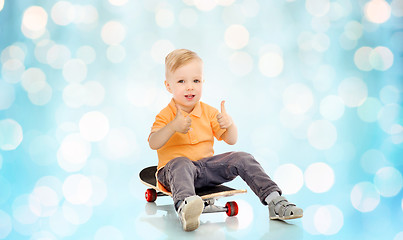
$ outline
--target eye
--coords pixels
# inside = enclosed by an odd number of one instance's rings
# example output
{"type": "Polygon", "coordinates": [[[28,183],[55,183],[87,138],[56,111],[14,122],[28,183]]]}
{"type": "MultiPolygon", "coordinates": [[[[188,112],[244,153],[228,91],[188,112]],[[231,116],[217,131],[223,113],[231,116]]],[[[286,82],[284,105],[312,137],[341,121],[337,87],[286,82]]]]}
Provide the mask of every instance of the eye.
{"type": "Polygon", "coordinates": [[[179,80],[178,83],[184,83],[184,80],[179,80]]]}
{"type": "Polygon", "coordinates": [[[193,81],[196,83],[200,83],[200,80],[196,79],[193,81]]]}

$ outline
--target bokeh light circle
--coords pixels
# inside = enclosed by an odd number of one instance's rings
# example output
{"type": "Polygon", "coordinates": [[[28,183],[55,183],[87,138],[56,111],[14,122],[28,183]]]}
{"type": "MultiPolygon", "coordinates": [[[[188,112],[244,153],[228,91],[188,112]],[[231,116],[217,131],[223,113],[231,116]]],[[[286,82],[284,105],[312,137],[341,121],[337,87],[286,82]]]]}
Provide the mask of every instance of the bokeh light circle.
{"type": "Polygon", "coordinates": [[[12,222],[10,217],[7,213],[0,209],[0,224],[1,222],[0,229],[0,239],[6,239],[9,234],[11,233],[12,229],[12,222]]]}
{"type": "Polygon", "coordinates": [[[379,46],[374,49],[371,52],[369,56],[369,61],[372,67],[377,70],[384,71],[388,70],[393,64],[394,60],[394,56],[392,52],[389,48],[381,46],[379,46]]]}
{"type": "Polygon", "coordinates": [[[377,117],[378,117],[378,122],[380,126],[383,131],[389,134],[394,134],[395,132],[396,126],[402,118],[401,119],[401,114],[403,110],[401,106],[397,104],[389,104],[385,105],[381,108],[377,117]]]}
{"type": "Polygon", "coordinates": [[[386,1],[382,0],[371,0],[366,3],[364,9],[364,13],[366,18],[371,22],[380,24],[385,22],[390,18],[391,14],[391,8],[389,4],[386,1]]]}
{"type": "Polygon", "coordinates": [[[87,64],[89,64],[95,61],[96,57],[96,52],[94,48],[90,46],[86,45],[85,46],[81,46],[77,51],[77,58],[82,60],[83,61],[87,64]]]}
{"type": "Polygon", "coordinates": [[[14,84],[19,82],[21,81],[21,77],[24,72],[25,68],[24,64],[18,59],[10,59],[8,60],[2,64],[1,75],[2,75],[2,79],[6,82],[14,84]]]}
{"type": "Polygon", "coordinates": [[[363,71],[371,71],[373,67],[372,66],[369,59],[373,49],[365,46],[360,48],[355,52],[354,57],[354,62],[358,69],[362,70],[363,71]]]}
{"type": "Polygon", "coordinates": [[[351,202],[354,208],[361,212],[370,212],[374,210],[378,205],[380,202],[380,195],[378,191],[372,183],[368,182],[360,182],[354,186],[351,192],[350,197],[351,202]]]}
{"type": "Polygon", "coordinates": [[[82,116],[79,122],[80,133],[83,138],[88,141],[92,142],[96,142],[102,140],[107,134],[109,130],[109,121],[107,117],[102,113],[98,111],[90,111],[92,112],[88,112],[82,116]]]}
{"type": "Polygon", "coordinates": [[[166,55],[175,49],[174,45],[168,40],[159,40],[153,44],[151,51],[151,55],[154,61],[158,63],[163,64],[165,63],[165,59],[166,55]]]}
{"type": "Polygon", "coordinates": [[[361,166],[367,173],[374,174],[380,169],[384,166],[390,165],[382,152],[376,149],[368,149],[362,156],[360,161],[361,165],[361,166]]]}
{"type": "Polygon", "coordinates": [[[30,195],[29,198],[29,206],[32,212],[38,216],[39,217],[48,217],[54,214],[57,210],[59,202],[59,199],[57,194],[54,190],[49,187],[45,186],[37,186],[30,195]]]}
{"type": "Polygon", "coordinates": [[[321,101],[320,106],[320,112],[322,116],[326,119],[334,121],[335,120],[337,120],[343,116],[344,112],[344,103],[340,97],[335,95],[330,95],[328,96],[327,96],[321,101]]]}
{"type": "Polygon", "coordinates": [[[317,209],[314,216],[314,225],[318,232],[324,235],[332,235],[336,234],[340,231],[343,226],[344,222],[344,217],[342,212],[340,209],[333,205],[325,205],[327,206],[322,206],[317,209]]]}
{"type": "Polygon", "coordinates": [[[364,82],[364,81],[359,78],[353,77],[345,79],[339,84],[338,90],[338,93],[342,100],[343,100],[345,105],[349,107],[357,107],[363,104],[367,98],[368,92],[367,86],[364,82]]]}
{"type": "Polygon", "coordinates": [[[282,190],[284,195],[290,194],[294,194],[296,193],[302,188],[304,180],[303,179],[303,174],[300,168],[293,164],[284,164],[280,166],[276,169],[276,170],[273,177],[274,180],[279,186],[282,190]]]}
{"type": "Polygon", "coordinates": [[[368,97],[365,102],[360,106],[357,108],[358,115],[362,121],[367,122],[373,122],[377,121],[379,112],[381,110],[382,106],[382,105],[377,98],[374,98],[368,97]]]}
{"type": "Polygon", "coordinates": [[[90,143],[86,140],[79,134],[74,133],[66,136],[63,140],[61,144],[57,154],[58,162],[61,168],[68,172],[77,171],[81,169],[85,164],[91,152],[91,147],[90,143]]]}
{"type": "Polygon", "coordinates": [[[123,61],[125,59],[126,55],[126,49],[121,45],[113,45],[109,46],[106,53],[108,60],[112,62],[113,63],[119,63],[123,61]]]}
{"type": "Polygon", "coordinates": [[[398,103],[401,97],[400,98],[400,93],[399,89],[392,85],[387,85],[382,88],[379,94],[380,100],[381,100],[383,104],[387,104],[398,103]]]}
{"type": "Polygon", "coordinates": [[[126,35],[126,28],[120,22],[116,21],[108,21],[102,28],[101,33],[101,37],[104,42],[109,45],[117,45],[121,43],[125,39],[126,35]]]}
{"type": "Polygon", "coordinates": [[[323,16],[327,14],[330,8],[330,1],[328,0],[306,0],[305,2],[305,6],[307,10],[310,14],[314,16],[319,17],[323,16]]]}
{"type": "Polygon", "coordinates": [[[335,143],[337,139],[337,130],[335,126],[333,124],[326,120],[318,120],[313,122],[312,122],[308,129],[307,134],[308,140],[311,145],[316,148],[320,150],[330,149],[335,143]]]}
{"type": "Polygon", "coordinates": [[[14,103],[15,99],[15,92],[14,87],[10,84],[7,83],[0,80],[0,111],[3,110],[7,109],[14,103]]]}
{"type": "Polygon", "coordinates": [[[32,6],[25,10],[25,11],[23,15],[22,22],[22,24],[27,30],[35,32],[43,30],[46,27],[48,18],[47,12],[41,7],[39,6],[32,6]]]}
{"type": "Polygon", "coordinates": [[[329,190],[333,185],[335,180],[335,176],[333,170],[330,166],[325,163],[321,162],[317,162],[319,163],[314,163],[309,166],[308,167],[305,171],[304,176],[306,186],[313,192],[318,193],[323,193],[329,191],[329,190]]]}
{"type": "Polygon", "coordinates": [[[62,73],[66,81],[72,83],[78,83],[84,81],[87,76],[87,67],[85,63],[80,59],[70,59],[64,64],[62,73]]]}
{"type": "Polygon", "coordinates": [[[51,10],[51,17],[54,22],[55,23],[62,26],[65,26],[73,22],[75,18],[76,13],[74,5],[67,1],[57,1],[53,6],[51,10]]]}
{"type": "Polygon", "coordinates": [[[225,42],[227,46],[233,49],[240,49],[244,47],[248,44],[249,40],[249,32],[243,25],[235,24],[227,28],[225,32],[225,42]]]}
{"type": "Polygon", "coordinates": [[[88,202],[92,196],[93,188],[91,181],[89,178],[81,174],[75,174],[68,176],[65,180],[63,184],[63,194],[66,200],[73,204],[84,204],[88,202]]]}
{"type": "Polygon", "coordinates": [[[0,149],[4,151],[7,151],[16,149],[21,143],[23,139],[23,131],[21,125],[16,121],[12,119],[3,119],[5,120],[0,120],[0,149]]]}
{"type": "Polygon", "coordinates": [[[276,77],[282,73],[284,67],[284,63],[283,58],[280,54],[272,52],[269,52],[260,57],[259,62],[259,66],[260,72],[264,75],[268,77],[276,77]]]}
{"type": "Polygon", "coordinates": [[[401,191],[403,184],[403,180],[402,175],[396,168],[392,167],[383,167],[376,172],[374,179],[374,184],[377,189],[382,196],[387,197],[392,197],[396,195],[401,191]]]}
{"type": "Polygon", "coordinates": [[[290,113],[297,114],[303,114],[307,112],[312,106],[314,101],[313,99],[313,95],[311,89],[305,85],[300,83],[296,83],[287,87],[284,92],[282,97],[284,106],[290,113]]]}
{"type": "Polygon", "coordinates": [[[171,10],[167,9],[160,9],[158,10],[157,10],[155,18],[156,20],[157,25],[163,28],[167,28],[173,25],[175,20],[175,16],[173,12],[171,10]]]}
{"type": "Polygon", "coordinates": [[[41,69],[37,68],[28,68],[22,75],[22,77],[21,84],[26,91],[31,93],[35,93],[40,91],[41,90],[47,85],[46,80],[46,76],[44,72],[41,69]]]}

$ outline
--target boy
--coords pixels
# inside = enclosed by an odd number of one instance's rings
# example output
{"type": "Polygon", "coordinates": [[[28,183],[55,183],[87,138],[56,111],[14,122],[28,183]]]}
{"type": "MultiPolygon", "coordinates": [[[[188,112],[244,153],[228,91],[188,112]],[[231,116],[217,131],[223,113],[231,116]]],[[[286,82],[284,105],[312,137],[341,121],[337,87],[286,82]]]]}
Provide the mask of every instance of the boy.
{"type": "Polygon", "coordinates": [[[177,49],[167,55],[165,60],[166,74],[165,87],[173,96],[170,103],[157,115],[149,136],[149,144],[152,149],[157,151],[159,160],[158,165],[157,177],[159,185],[172,192],[175,208],[185,231],[194,231],[200,224],[199,219],[204,207],[204,202],[199,196],[195,195],[195,188],[221,184],[232,180],[239,175],[260,199],[264,205],[269,205],[269,211],[270,219],[279,219],[284,220],[302,217],[303,213],[302,209],[298,208],[281,196],[281,191],[265,172],[257,161],[250,154],[242,152],[230,152],[213,156],[214,136],[218,140],[224,140],[227,144],[234,145],[237,141],[237,128],[225,108],[223,100],[221,104],[221,112],[214,108],[200,101],[203,83],[203,62],[197,54],[187,49],[177,49]]]}

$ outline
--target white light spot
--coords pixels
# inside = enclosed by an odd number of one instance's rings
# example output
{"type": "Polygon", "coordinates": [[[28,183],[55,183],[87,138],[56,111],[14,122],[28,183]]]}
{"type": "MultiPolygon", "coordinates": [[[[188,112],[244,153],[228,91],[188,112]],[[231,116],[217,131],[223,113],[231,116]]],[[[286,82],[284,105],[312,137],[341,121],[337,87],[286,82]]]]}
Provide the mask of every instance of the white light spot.
{"type": "Polygon", "coordinates": [[[107,52],[106,54],[109,61],[113,63],[119,63],[123,61],[125,59],[126,55],[126,50],[123,46],[119,45],[112,45],[108,47],[107,52]]]}
{"type": "Polygon", "coordinates": [[[117,45],[121,43],[124,40],[126,36],[126,29],[120,22],[114,21],[108,21],[102,28],[101,33],[101,37],[104,42],[109,45],[117,45]]]}
{"type": "Polygon", "coordinates": [[[340,97],[338,96],[332,95],[328,95],[330,96],[327,96],[321,101],[320,106],[320,112],[322,116],[326,119],[334,121],[337,120],[343,116],[344,112],[344,103],[340,97]]]}
{"type": "Polygon", "coordinates": [[[339,96],[343,99],[345,105],[349,107],[356,107],[360,106],[364,103],[367,98],[368,90],[367,91],[367,86],[362,80],[358,78],[352,77],[353,78],[348,78],[342,81],[339,86],[338,88],[338,92],[339,96]]]}
{"type": "Polygon", "coordinates": [[[372,149],[368,150],[362,155],[361,160],[361,166],[367,173],[374,174],[381,168],[385,166],[390,165],[389,164],[384,155],[381,151],[375,149],[372,149]]]}
{"type": "Polygon", "coordinates": [[[68,172],[77,171],[81,169],[85,164],[91,152],[91,147],[90,143],[83,139],[80,134],[74,133],[65,137],[62,142],[59,149],[57,154],[58,162],[61,168],[68,172]]]}
{"type": "Polygon", "coordinates": [[[131,129],[125,128],[118,128],[116,129],[111,129],[105,139],[101,143],[102,147],[101,150],[109,159],[117,161],[122,160],[128,160],[126,159],[137,151],[138,151],[138,147],[135,136],[131,129]]]}
{"type": "Polygon", "coordinates": [[[2,11],[4,6],[4,0],[0,0],[0,11],[2,11]]]}
{"type": "MultiPolygon", "coordinates": [[[[1,221],[0,230],[0,239],[6,239],[9,234],[11,233],[12,229],[12,224],[10,216],[5,212],[2,210],[0,210],[0,223],[1,221]]],[[[1,8],[0,9],[1,12],[1,8]]]]}
{"type": "Polygon", "coordinates": [[[168,40],[159,40],[153,44],[151,51],[151,55],[153,59],[156,63],[164,64],[166,55],[175,49],[174,45],[168,40]]]}
{"type": "Polygon", "coordinates": [[[378,205],[380,201],[380,197],[379,193],[373,184],[369,182],[362,182],[355,185],[351,192],[350,199],[354,208],[361,212],[370,212],[374,210],[378,205]]]}
{"type": "Polygon", "coordinates": [[[283,94],[283,103],[286,108],[290,113],[297,114],[303,114],[305,113],[312,107],[313,103],[313,95],[311,91],[308,87],[303,84],[297,83],[295,83],[286,88],[283,94]]]}
{"type": "Polygon", "coordinates": [[[361,24],[359,22],[355,21],[351,21],[347,23],[344,28],[345,34],[346,37],[352,40],[357,40],[361,37],[363,32],[363,28],[361,24]]]}
{"type": "Polygon", "coordinates": [[[337,139],[337,130],[334,126],[333,124],[326,120],[318,120],[310,124],[308,130],[307,135],[309,143],[314,147],[321,150],[330,149],[335,143],[337,139]]]}
{"type": "Polygon", "coordinates": [[[344,223],[344,219],[343,214],[336,206],[332,205],[328,205],[326,206],[322,206],[317,209],[315,214],[314,217],[314,224],[319,233],[326,235],[333,235],[338,233],[342,227],[344,223]]]}
{"type": "Polygon", "coordinates": [[[304,230],[308,232],[309,234],[314,235],[318,235],[320,234],[317,229],[315,225],[315,216],[318,210],[321,206],[319,205],[313,205],[304,209],[304,217],[302,218],[302,222],[304,230]]]}
{"type": "Polygon", "coordinates": [[[92,195],[93,191],[93,187],[90,179],[87,177],[81,174],[73,174],[75,175],[71,175],[66,178],[63,184],[63,194],[67,201],[68,201],[73,204],[84,204],[88,202],[92,195]]]}
{"type": "Polygon", "coordinates": [[[123,235],[116,227],[112,226],[103,226],[96,231],[94,238],[94,240],[108,240],[112,239],[117,240],[124,240],[123,235]]]}
{"type": "Polygon", "coordinates": [[[371,0],[365,4],[364,11],[365,17],[371,22],[380,24],[385,22],[390,18],[391,14],[391,8],[389,4],[386,1],[382,0],[371,0]]]}
{"type": "Polygon", "coordinates": [[[10,84],[4,82],[0,80],[0,111],[3,110],[8,109],[14,103],[15,99],[15,92],[14,87],[10,84]]]}
{"type": "Polygon", "coordinates": [[[233,49],[240,49],[244,47],[248,44],[249,38],[249,32],[243,25],[235,24],[228,27],[225,32],[225,42],[227,46],[233,49]]]}
{"type": "Polygon", "coordinates": [[[93,211],[93,210],[92,206],[89,206],[85,204],[75,205],[77,204],[71,204],[70,202],[66,201],[62,205],[61,209],[62,208],[63,215],[67,221],[71,223],[71,224],[78,225],[85,224],[91,218],[93,211]]]}
{"type": "Polygon", "coordinates": [[[400,99],[400,93],[399,89],[392,85],[388,85],[384,87],[383,87],[380,92],[380,100],[383,102],[381,103],[387,104],[398,103],[400,99]]]}
{"type": "Polygon", "coordinates": [[[319,162],[317,163],[311,164],[305,171],[304,177],[306,186],[313,192],[318,193],[323,193],[329,191],[332,186],[333,186],[334,182],[334,173],[332,168],[328,165],[324,163],[319,162]]]}
{"type": "Polygon", "coordinates": [[[193,0],[194,4],[199,10],[204,11],[209,11],[213,9],[217,6],[217,1],[215,0],[193,0]]]}
{"type": "Polygon", "coordinates": [[[172,11],[168,9],[161,9],[157,10],[155,18],[156,20],[157,25],[163,28],[167,28],[173,25],[175,20],[175,17],[172,11]]]}
{"type": "Polygon", "coordinates": [[[102,140],[107,134],[109,130],[109,121],[107,117],[102,113],[97,111],[90,111],[92,112],[88,112],[82,116],[79,122],[80,133],[83,138],[88,141],[92,142],[96,142],[102,140]]]}
{"type": "Polygon", "coordinates": [[[69,107],[74,108],[78,108],[85,104],[86,94],[86,89],[83,85],[75,83],[72,83],[68,85],[63,89],[63,100],[65,104],[69,107]]]}
{"type": "Polygon", "coordinates": [[[377,121],[378,117],[378,115],[382,107],[382,105],[377,98],[372,98],[370,97],[366,99],[366,100],[362,105],[358,107],[357,111],[360,118],[362,120],[366,122],[373,122],[377,121]]]}
{"type": "Polygon", "coordinates": [[[142,84],[136,81],[134,82],[129,82],[128,86],[126,88],[126,95],[130,103],[135,106],[142,107],[150,106],[155,100],[157,96],[157,91],[155,87],[156,86],[150,85],[152,84],[142,82],[142,84]]]}
{"type": "Polygon", "coordinates": [[[369,56],[369,61],[372,67],[377,70],[384,71],[385,71],[390,68],[393,64],[394,58],[393,54],[389,48],[381,46],[379,46],[372,50],[369,56]]]}
{"type": "Polygon", "coordinates": [[[100,178],[95,176],[93,176],[92,178],[91,176],[91,181],[93,189],[93,192],[91,197],[88,203],[87,204],[91,206],[97,206],[102,204],[106,198],[108,193],[107,186],[105,182],[100,178]]]}
{"type": "Polygon", "coordinates": [[[392,167],[384,167],[377,171],[374,178],[374,184],[377,189],[382,196],[387,197],[391,197],[395,196],[399,193],[402,188],[403,184],[403,179],[401,173],[396,169],[392,167]]]}
{"type": "Polygon", "coordinates": [[[54,22],[59,25],[65,26],[73,22],[75,18],[76,14],[75,10],[74,5],[69,2],[65,1],[60,1],[56,3],[55,3],[51,11],[51,16],[54,22]]]}
{"type": "Polygon", "coordinates": [[[372,48],[368,47],[361,47],[355,52],[354,57],[354,62],[358,69],[362,70],[363,71],[371,71],[373,67],[372,66],[369,59],[372,52],[372,48]]]}
{"type": "Polygon", "coordinates": [[[55,44],[51,46],[47,53],[46,59],[48,64],[52,67],[58,69],[62,69],[65,63],[71,58],[71,54],[70,50],[67,46],[55,44]]]}
{"type": "Polygon", "coordinates": [[[78,83],[84,81],[87,76],[87,67],[85,63],[82,60],[78,59],[71,59],[64,64],[62,73],[64,77],[65,80],[70,83],[78,83]]]}
{"type": "Polygon", "coordinates": [[[62,211],[59,207],[58,211],[49,218],[49,225],[51,230],[56,234],[57,234],[60,239],[61,236],[61,238],[69,236],[74,234],[77,229],[78,226],[71,223],[66,219],[62,211]]]}
{"type": "Polygon", "coordinates": [[[31,93],[35,93],[41,90],[47,85],[45,73],[40,69],[38,68],[28,68],[22,75],[22,79],[21,84],[26,91],[31,93]]]}
{"type": "Polygon", "coordinates": [[[27,29],[33,31],[37,31],[41,30],[46,27],[48,17],[46,12],[42,7],[38,6],[32,6],[25,10],[22,21],[22,23],[27,29]]]}
{"type": "Polygon", "coordinates": [[[21,125],[19,123],[12,119],[3,119],[5,120],[0,120],[0,150],[7,151],[16,149],[20,144],[22,141],[23,137],[23,133],[21,125]]]}
{"type": "Polygon", "coordinates": [[[395,126],[401,119],[400,114],[401,114],[403,110],[401,106],[397,104],[389,104],[384,106],[383,106],[379,112],[378,117],[378,122],[383,131],[384,131],[389,134],[394,134],[394,130],[395,126]]]}
{"type": "Polygon", "coordinates": [[[276,77],[282,73],[284,65],[283,57],[280,54],[272,52],[269,52],[260,57],[259,62],[259,66],[260,72],[264,75],[268,77],[276,77]]]}
{"type": "Polygon", "coordinates": [[[22,75],[25,69],[25,67],[21,61],[17,59],[11,59],[7,61],[2,65],[2,78],[3,78],[5,82],[12,83],[14,84],[20,82],[21,78],[22,75]]]}
{"type": "Polygon", "coordinates": [[[37,92],[28,92],[28,96],[30,101],[35,105],[43,106],[44,105],[51,101],[53,91],[51,87],[46,83],[44,87],[40,90],[37,92]]]}
{"type": "MultiPolygon", "coordinates": [[[[396,17],[403,17],[403,1],[401,0],[392,0],[391,4],[392,14],[396,17]]],[[[403,240],[403,237],[402,238],[403,240]]]]}
{"type": "Polygon", "coordinates": [[[251,72],[253,67],[253,60],[251,56],[248,53],[244,52],[237,52],[233,54],[232,54],[230,58],[230,70],[234,73],[239,76],[244,76],[251,72]]]}
{"type": "Polygon", "coordinates": [[[303,174],[300,168],[293,164],[284,164],[277,168],[273,177],[274,180],[279,186],[282,190],[284,195],[294,194],[296,193],[302,188],[303,184],[303,174]]]}
{"type": "Polygon", "coordinates": [[[306,0],[305,2],[305,6],[307,10],[310,14],[314,16],[319,17],[323,16],[327,14],[330,8],[330,4],[329,0],[306,0]]]}
{"type": "Polygon", "coordinates": [[[54,190],[49,187],[44,186],[40,186],[35,188],[29,197],[29,206],[32,212],[38,216],[39,217],[48,217],[54,214],[57,210],[59,202],[59,199],[57,194],[54,190]]]}
{"type": "MultiPolygon", "coordinates": [[[[393,240],[403,240],[403,231],[401,232],[400,232],[397,234],[396,235],[393,240]]],[[[402,200],[402,210],[403,208],[403,198],[402,200]]]]}
{"type": "Polygon", "coordinates": [[[123,5],[127,4],[128,0],[107,0],[111,3],[110,4],[117,6],[125,6],[123,5]]]}
{"type": "Polygon", "coordinates": [[[93,47],[89,46],[85,45],[87,46],[81,46],[77,51],[77,58],[81,59],[83,61],[87,64],[93,63],[96,58],[96,52],[93,47]]]}
{"type": "Polygon", "coordinates": [[[26,46],[21,44],[22,43],[16,43],[18,44],[8,46],[2,51],[1,56],[1,63],[3,63],[3,64],[7,61],[13,59],[21,61],[19,62],[24,62],[26,55],[26,46]]]}
{"type": "Polygon", "coordinates": [[[99,82],[95,81],[89,81],[85,83],[83,87],[84,88],[83,91],[85,92],[84,103],[88,106],[96,106],[100,105],[103,101],[105,96],[105,88],[99,82]]]}

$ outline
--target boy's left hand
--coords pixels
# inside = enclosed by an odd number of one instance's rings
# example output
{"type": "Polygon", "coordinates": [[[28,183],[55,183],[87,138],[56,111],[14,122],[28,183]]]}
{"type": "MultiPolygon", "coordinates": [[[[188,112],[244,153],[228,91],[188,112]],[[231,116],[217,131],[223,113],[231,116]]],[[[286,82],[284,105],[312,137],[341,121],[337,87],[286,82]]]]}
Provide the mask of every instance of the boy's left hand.
{"type": "Polygon", "coordinates": [[[232,119],[227,113],[224,105],[225,101],[222,101],[221,104],[221,114],[220,112],[217,116],[217,120],[219,124],[221,129],[226,129],[230,127],[233,123],[232,119]]]}

